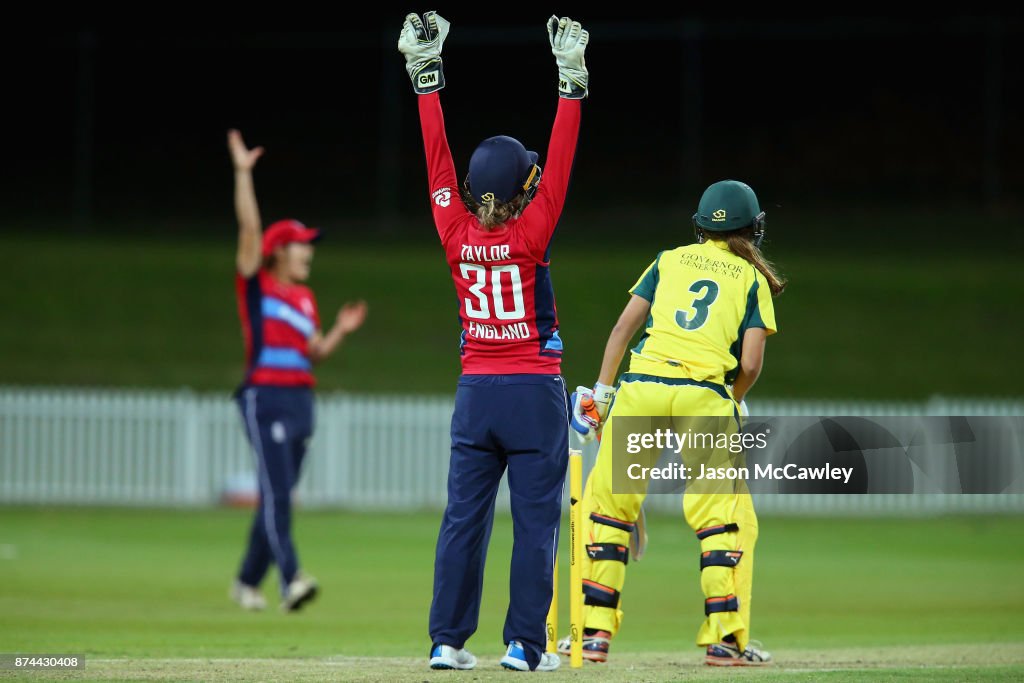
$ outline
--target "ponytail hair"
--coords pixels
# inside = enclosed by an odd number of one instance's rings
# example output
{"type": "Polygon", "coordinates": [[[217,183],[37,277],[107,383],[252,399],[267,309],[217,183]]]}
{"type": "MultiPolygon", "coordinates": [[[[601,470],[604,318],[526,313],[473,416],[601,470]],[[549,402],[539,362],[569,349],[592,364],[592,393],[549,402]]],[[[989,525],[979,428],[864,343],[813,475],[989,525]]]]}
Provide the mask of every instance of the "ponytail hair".
{"type": "Polygon", "coordinates": [[[479,205],[475,213],[482,226],[486,229],[492,229],[498,227],[517,215],[519,212],[515,204],[515,199],[509,202],[502,202],[495,199],[486,201],[479,205]]]}
{"type": "Polygon", "coordinates": [[[704,232],[705,237],[725,241],[730,251],[748,262],[758,270],[766,279],[773,296],[778,296],[784,291],[788,281],[777,273],[775,266],[766,258],[753,240],[753,227],[746,227],[741,229],[717,233],[710,233],[704,232]]]}
{"type": "Polygon", "coordinates": [[[513,218],[518,217],[529,202],[529,198],[523,191],[505,203],[497,199],[492,199],[479,203],[474,200],[467,186],[462,188],[462,199],[468,210],[476,216],[482,227],[486,230],[497,228],[513,218]]]}

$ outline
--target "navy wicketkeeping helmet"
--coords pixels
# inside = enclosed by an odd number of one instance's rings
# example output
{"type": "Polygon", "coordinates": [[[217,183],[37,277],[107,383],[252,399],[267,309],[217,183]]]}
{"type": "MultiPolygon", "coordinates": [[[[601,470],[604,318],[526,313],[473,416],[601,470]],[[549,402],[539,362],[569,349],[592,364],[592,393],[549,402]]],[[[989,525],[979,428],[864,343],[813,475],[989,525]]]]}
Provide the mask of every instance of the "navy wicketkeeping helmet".
{"type": "Polygon", "coordinates": [[[479,144],[471,157],[468,174],[465,183],[467,191],[478,204],[493,200],[508,202],[521,193],[525,193],[528,200],[533,198],[541,177],[541,168],[537,163],[539,156],[536,152],[529,151],[517,140],[508,136],[501,135],[488,138],[479,144]]]}

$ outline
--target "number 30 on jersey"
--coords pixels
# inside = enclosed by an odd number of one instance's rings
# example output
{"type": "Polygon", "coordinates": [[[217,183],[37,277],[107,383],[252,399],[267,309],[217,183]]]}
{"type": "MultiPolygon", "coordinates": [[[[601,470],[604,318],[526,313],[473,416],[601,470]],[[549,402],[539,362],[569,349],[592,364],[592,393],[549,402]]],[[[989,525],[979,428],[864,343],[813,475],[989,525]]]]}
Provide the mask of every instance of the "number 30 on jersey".
{"type": "Polygon", "coordinates": [[[522,291],[522,282],[518,265],[499,265],[488,267],[467,263],[460,263],[460,271],[463,278],[470,282],[469,291],[472,296],[464,299],[466,317],[477,319],[488,319],[493,317],[499,320],[518,320],[525,317],[525,306],[522,291]],[[506,302],[511,299],[511,308],[506,302]]]}

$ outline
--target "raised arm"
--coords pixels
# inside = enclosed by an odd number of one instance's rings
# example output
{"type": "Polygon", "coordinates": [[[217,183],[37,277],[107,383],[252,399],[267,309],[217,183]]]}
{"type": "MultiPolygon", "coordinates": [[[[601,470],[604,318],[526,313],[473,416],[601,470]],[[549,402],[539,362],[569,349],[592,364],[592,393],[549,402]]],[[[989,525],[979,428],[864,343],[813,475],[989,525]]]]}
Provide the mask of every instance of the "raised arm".
{"type": "Polygon", "coordinates": [[[433,93],[418,96],[419,110],[428,175],[428,188],[435,225],[443,243],[447,241],[447,237],[456,220],[468,212],[459,197],[459,186],[452,157],[446,136],[444,120],[438,93],[433,93]]]}
{"type": "Polygon", "coordinates": [[[418,98],[418,103],[428,174],[428,187],[432,210],[439,235],[444,243],[456,218],[464,214],[465,210],[459,198],[457,178],[445,131],[444,120],[438,93],[445,85],[441,55],[443,44],[451,24],[435,12],[426,12],[421,19],[417,14],[407,14],[398,42],[398,49],[406,58],[406,69],[418,98]]]}
{"type": "Polygon", "coordinates": [[[238,273],[247,279],[258,273],[262,260],[262,225],[253,183],[252,168],[264,151],[262,147],[257,147],[250,150],[246,146],[239,131],[233,129],[228,132],[228,145],[233,164],[235,181],[234,201],[239,230],[236,266],[238,273]]]}
{"type": "Polygon", "coordinates": [[[581,100],[587,96],[588,72],[585,65],[584,54],[590,35],[580,24],[566,17],[560,18],[552,15],[547,24],[550,45],[558,68],[558,86],[559,102],[545,163],[544,173],[534,198],[522,215],[527,236],[535,250],[542,253],[546,250],[564,206],[578,138],[581,114],[581,100]]]}

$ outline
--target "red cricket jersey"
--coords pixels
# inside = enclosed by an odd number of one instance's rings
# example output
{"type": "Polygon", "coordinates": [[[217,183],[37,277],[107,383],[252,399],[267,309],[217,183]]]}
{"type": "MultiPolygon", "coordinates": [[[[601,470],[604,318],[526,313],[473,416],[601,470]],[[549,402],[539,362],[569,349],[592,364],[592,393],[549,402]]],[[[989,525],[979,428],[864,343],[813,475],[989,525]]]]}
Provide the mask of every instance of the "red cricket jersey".
{"type": "Polygon", "coordinates": [[[308,341],[319,331],[320,323],[315,299],[311,289],[302,285],[281,283],[262,267],[255,276],[245,278],[236,273],[236,289],[246,351],[246,368],[245,385],[298,386],[313,386],[315,382],[308,353],[308,341]]]}
{"type": "Polygon", "coordinates": [[[435,225],[444,248],[457,293],[462,331],[460,348],[463,374],[559,374],[562,351],[555,301],[549,270],[549,246],[564,204],[577,141],[581,114],[581,101],[560,98],[542,176],[534,198],[521,215],[497,229],[486,231],[461,202],[457,177],[446,136],[438,92],[417,97],[427,162],[430,197],[435,225]]]}

